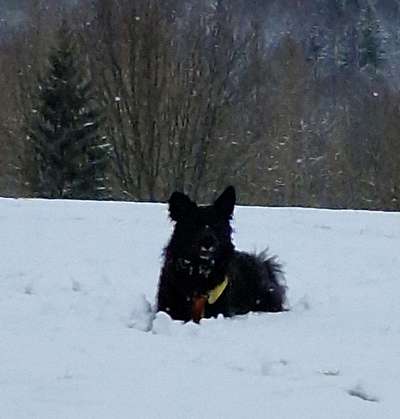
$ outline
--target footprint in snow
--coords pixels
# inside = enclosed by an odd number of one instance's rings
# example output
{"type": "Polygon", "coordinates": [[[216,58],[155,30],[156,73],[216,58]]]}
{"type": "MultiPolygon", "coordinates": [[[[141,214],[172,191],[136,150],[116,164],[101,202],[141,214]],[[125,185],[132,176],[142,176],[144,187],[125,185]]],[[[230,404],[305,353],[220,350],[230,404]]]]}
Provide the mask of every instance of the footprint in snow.
{"type": "Polygon", "coordinates": [[[282,359],[278,360],[280,361],[264,362],[261,365],[261,375],[266,376],[280,376],[286,374],[287,367],[289,364],[288,360],[282,359]]]}
{"type": "Polygon", "coordinates": [[[379,402],[380,398],[376,395],[371,393],[371,392],[366,390],[361,384],[359,384],[348,390],[347,389],[347,393],[351,396],[359,398],[365,401],[374,402],[379,402]]]}
{"type": "Polygon", "coordinates": [[[317,224],[313,226],[314,228],[324,230],[332,230],[332,227],[330,226],[321,224],[319,225],[318,226],[317,224]]]}
{"type": "Polygon", "coordinates": [[[339,376],[340,374],[340,370],[335,368],[330,368],[328,369],[324,369],[319,371],[319,373],[325,376],[334,377],[339,376]]]}
{"type": "Polygon", "coordinates": [[[31,283],[27,284],[24,288],[24,294],[28,295],[32,295],[34,294],[34,290],[33,285],[34,284],[31,283]]]}
{"type": "Polygon", "coordinates": [[[311,310],[311,304],[310,299],[308,295],[304,295],[293,305],[292,310],[292,311],[299,312],[303,312],[311,310]]]}

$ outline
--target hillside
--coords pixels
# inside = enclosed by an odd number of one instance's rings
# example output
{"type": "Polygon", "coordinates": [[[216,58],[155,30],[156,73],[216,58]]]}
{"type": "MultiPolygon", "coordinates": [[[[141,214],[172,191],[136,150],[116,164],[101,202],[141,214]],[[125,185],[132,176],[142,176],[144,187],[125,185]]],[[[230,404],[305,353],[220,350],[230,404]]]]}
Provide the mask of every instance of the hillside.
{"type": "Polygon", "coordinates": [[[268,244],[271,253],[277,254],[285,265],[291,311],[278,314],[252,314],[238,318],[205,320],[199,325],[174,323],[161,314],[157,317],[150,332],[143,332],[143,306],[154,301],[162,248],[171,233],[165,206],[158,204],[132,204],[0,199],[1,260],[0,269],[0,417],[7,419],[207,418],[394,419],[399,417],[398,394],[400,371],[400,315],[398,274],[400,270],[400,215],[394,213],[238,207],[235,214],[235,243],[239,249],[261,250],[268,244]]]}

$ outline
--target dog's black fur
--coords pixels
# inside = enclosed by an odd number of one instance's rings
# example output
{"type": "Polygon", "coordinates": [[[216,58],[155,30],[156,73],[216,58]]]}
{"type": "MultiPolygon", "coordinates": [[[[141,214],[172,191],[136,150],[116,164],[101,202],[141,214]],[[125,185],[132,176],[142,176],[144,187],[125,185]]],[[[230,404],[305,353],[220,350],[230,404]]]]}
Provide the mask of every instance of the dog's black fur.
{"type": "Polygon", "coordinates": [[[170,241],[164,251],[164,264],[160,276],[157,300],[157,311],[165,311],[174,319],[188,321],[192,319],[193,300],[198,296],[206,295],[226,278],[229,283],[215,304],[206,304],[204,317],[212,317],[221,314],[228,316],[247,313],[251,311],[277,312],[284,310],[285,294],[286,289],[282,282],[283,277],[280,265],[273,258],[265,259],[265,254],[257,255],[236,251],[231,239],[232,228],[230,224],[236,199],[234,188],[230,185],[211,206],[197,206],[187,195],[175,191],[169,199],[169,216],[176,224],[170,241]]]}

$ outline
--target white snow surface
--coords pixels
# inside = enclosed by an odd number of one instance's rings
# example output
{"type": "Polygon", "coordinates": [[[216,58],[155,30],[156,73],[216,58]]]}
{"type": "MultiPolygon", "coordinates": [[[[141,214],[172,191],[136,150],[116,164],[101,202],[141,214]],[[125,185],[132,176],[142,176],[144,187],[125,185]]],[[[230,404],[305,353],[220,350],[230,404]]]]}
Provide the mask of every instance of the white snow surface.
{"type": "Polygon", "coordinates": [[[290,311],[277,314],[268,313],[204,320],[200,324],[173,322],[166,314],[158,314],[153,323],[148,313],[149,303],[154,304],[163,248],[172,230],[164,204],[149,204],[0,199],[0,419],[83,419],[168,418],[379,419],[399,419],[400,360],[400,214],[395,213],[278,208],[236,207],[234,221],[234,240],[238,249],[262,251],[266,246],[285,264],[290,311]]]}

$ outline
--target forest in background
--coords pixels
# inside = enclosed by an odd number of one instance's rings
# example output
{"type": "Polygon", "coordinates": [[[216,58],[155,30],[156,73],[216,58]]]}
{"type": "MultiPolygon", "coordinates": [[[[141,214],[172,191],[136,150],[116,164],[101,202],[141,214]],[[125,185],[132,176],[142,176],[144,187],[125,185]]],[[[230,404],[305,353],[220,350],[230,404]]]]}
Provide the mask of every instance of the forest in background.
{"type": "Polygon", "coordinates": [[[209,201],[229,183],[237,186],[241,204],[400,210],[400,57],[399,2],[394,0],[377,1],[359,0],[84,0],[67,1],[35,0],[12,2],[0,1],[0,196],[165,201],[174,189],[186,192],[201,202],[209,201]]]}

